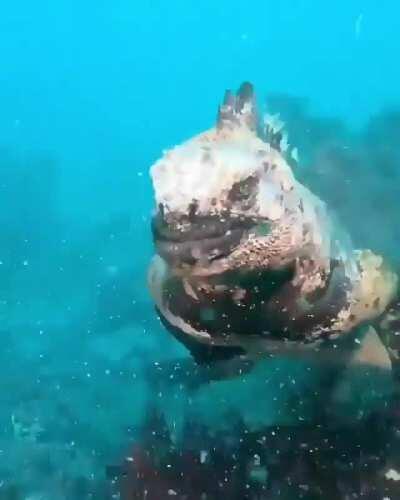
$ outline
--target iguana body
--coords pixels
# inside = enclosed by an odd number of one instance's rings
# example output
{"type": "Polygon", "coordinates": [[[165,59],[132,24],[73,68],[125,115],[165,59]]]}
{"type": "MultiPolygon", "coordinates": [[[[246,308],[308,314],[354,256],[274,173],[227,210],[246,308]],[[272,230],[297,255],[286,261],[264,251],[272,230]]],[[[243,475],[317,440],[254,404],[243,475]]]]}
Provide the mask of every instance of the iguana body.
{"type": "Polygon", "coordinates": [[[346,235],[332,220],[324,203],[297,180],[292,168],[297,159],[296,151],[290,149],[279,121],[270,117],[260,123],[251,84],[243,84],[236,96],[228,91],[219,110],[216,126],[168,151],[153,166],[151,170],[157,208],[152,225],[157,254],[150,269],[149,283],[156,306],[167,328],[187,346],[198,361],[210,361],[238,356],[253,359],[272,353],[308,353],[321,357],[358,334],[360,326],[376,323],[396,296],[398,278],[381,257],[368,250],[354,250],[346,235]]]}

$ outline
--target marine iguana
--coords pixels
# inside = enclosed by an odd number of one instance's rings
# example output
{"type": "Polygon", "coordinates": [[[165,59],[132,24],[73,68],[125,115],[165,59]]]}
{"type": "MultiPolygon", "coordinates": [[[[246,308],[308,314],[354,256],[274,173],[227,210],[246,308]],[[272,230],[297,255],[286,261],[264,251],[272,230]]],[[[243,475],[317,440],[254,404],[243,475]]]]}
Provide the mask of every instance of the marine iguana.
{"type": "MultiPolygon", "coordinates": [[[[157,309],[164,324],[191,352],[197,362],[205,363],[236,358],[254,360],[272,353],[308,353],[314,356],[321,356],[352,339],[352,345],[362,326],[375,324],[395,298],[398,282],[397,276],[380,256],[369,250],[355,250],[346,233],[333,218],[325,204],[296,179],[297,151],[290,146],[282,124],[277,116],[259,116],[252,84],[244,82],[236,94],[228,90],[218,110],[216,126],[167,151],[151,168],[151,173],[157,209],[152,221],[152,232],[157,254],[154,258],[149,270],[149,285],[157,309]]],[[[373,345],[379,339],[374,330],[368,330],[369,345],[373,335],[373,345]]]]}

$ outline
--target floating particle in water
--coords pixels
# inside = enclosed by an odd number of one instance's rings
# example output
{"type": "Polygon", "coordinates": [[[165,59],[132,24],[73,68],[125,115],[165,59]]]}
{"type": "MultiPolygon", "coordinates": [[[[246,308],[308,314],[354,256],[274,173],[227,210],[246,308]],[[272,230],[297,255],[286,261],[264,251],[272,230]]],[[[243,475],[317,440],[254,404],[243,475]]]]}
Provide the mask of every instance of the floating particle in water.
{"type": "Polygon", "coordinates": [[[360,39],[362,27],[364,16],[361,12],[357,18],[355,24],[355,35],[356,39],[360,39]]]}
{"type": "Polygon", "coordinates": [[[400,479],[400,473],[394,469],[390,469],[386,472],[385,476],[387,479],[395,481],[399,481],[400,479]]]}

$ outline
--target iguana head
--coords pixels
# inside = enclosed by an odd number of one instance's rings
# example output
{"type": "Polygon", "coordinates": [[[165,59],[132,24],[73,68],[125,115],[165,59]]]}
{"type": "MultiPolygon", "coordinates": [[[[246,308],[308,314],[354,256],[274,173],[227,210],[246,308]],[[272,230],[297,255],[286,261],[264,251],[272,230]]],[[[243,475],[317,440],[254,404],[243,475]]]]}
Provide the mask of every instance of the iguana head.
{"type": "Polygon", "coordinates": [[[228,91],[218,111],[216,126],[167,151],[151,168],[157,210],[152,221],[153,237],[158,255],[154,258],[149,275],[150,290],[161,316],[172,331],[201,344],[239,346],[248,352],[249,338],[254,339],[256,352],[268,351],[272,336],[279,342],[292,340],[296,347],[300,339],[309,345],[326,338],[333,338],[379,316],[394,297],[398,279],[379,256],[354,250],[345,232],[340,231],[338,224],[332,224],[324,203],[296,179],[296,156],[290,149],[279,119],[273,116],[260,121],[257,111],[252,86],[245,82],[235,95],[228,91]]]}
{"type": "Polygon", "coordinates": [[[304,256],[326,267],[330,257],[330,233],[323,203],[299,183],[294,177],[288,156],[295,159],[295,150],[289,156],[289,148],[279,120],[269,116],[262,124],[258,118],[252,85],[244,83],[236,95],[227,90],[223,103],[219,108],[216,126],[168,151],[153,165],[151,172],[157,208],[152,224],[154,240],[159,254],[173,267],[201,275],[217,274],[231,269],[280,268],[304,256]]]}

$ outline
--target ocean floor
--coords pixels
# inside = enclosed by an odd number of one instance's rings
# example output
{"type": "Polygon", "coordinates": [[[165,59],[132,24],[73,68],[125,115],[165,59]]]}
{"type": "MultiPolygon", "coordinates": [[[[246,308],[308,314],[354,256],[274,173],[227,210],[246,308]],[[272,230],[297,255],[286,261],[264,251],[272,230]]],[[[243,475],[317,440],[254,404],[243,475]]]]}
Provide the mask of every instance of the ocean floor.
{"type": "MultiPolygon", "coordinates": [[[[130,498],[119,482],[109,473],[110,467],[120,467],[135,445],[146,447],[143,430],[151,411],[157,411],[163,415],[174,449],[185,448],[185,428],[189,420],[208,429],[212,435],[231,432],[234,440],[238,420],[251,432],[264,432],[267,428],[310,426],[319,414],[318,405],[327,400],[324,394],[324,380],[319,369],[302,362],[274,359],[262,364],[249,374],[233,380],[204,383],[204,377],[185,352],[163,329],[155,314],[143,283],[134,283],[129,296],[134,303],[135,318],[127,314],[125,287],[134,275],[141,277],[141,271],[133,269],[113,269],[90,280],[82,275],[74,287],[81,292],[75,296],[70,285],[72,299],[66,304],[48,297],[21,296],[20,300],[3,305],[2,349],[0,353],[1,371],[0,438],[0,499],[63,500],[130,498]],[[113,317],[106,309],[110,306],[109,294],[114,298],[113,317]],[[93,283],[96,293],[84,282],[93,283]]],[[[361,425],[370,412],[385,409],[391,391],[382,390],[382,382],[375,376],[367,382],[367,404],[364,397],[352,406],[352,394],[358,393],[360,385],[349,389],[337,406],[338,425],[361,425]]]]}

